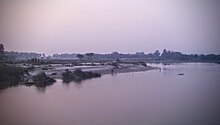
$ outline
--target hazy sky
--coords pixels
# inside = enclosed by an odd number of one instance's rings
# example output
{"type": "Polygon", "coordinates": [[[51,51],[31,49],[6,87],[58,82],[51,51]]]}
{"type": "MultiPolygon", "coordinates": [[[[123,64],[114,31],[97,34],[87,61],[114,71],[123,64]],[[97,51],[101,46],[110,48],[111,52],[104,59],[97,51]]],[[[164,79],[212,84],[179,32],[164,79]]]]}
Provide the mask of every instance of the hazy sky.
{"type": "Polygon", "coordinates": [[[186,53],[220,53],[220,0],[0,0],[0,43],[3,43],[7,51],[26,51],[43,52],[48,54],[69,52],[67,53],[78,52],[83,53],[87,52],[104,53],[109,53],[113,51],[117,51],[125,53],[133,53],[137,51],[151,52],[157,49],[161,50],[164,48],[180,51],[186,53]]]}

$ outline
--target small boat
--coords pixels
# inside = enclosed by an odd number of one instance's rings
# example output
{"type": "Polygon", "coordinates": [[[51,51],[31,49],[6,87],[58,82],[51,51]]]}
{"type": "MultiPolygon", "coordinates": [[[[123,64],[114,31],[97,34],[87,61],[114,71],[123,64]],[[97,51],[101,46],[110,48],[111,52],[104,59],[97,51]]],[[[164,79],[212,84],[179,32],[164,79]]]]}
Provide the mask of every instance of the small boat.
{"type": "Polygon", "coordinates": [[[184,73],[180,73],[177,75],[184,75],[184,73]]]}

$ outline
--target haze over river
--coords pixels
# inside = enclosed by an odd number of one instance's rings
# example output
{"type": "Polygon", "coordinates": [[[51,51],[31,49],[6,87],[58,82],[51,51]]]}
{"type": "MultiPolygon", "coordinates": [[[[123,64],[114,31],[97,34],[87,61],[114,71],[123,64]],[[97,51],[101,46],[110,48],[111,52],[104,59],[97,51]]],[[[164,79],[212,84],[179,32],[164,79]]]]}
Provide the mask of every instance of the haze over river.
{"type": "Polygon", "coordinates": [[[41,88],[21,86],[0,90],[0,125],[215,125],[220,124],[220,64],[202,63],[182,63],[171,65],[153,64],[151,65],[160,67],[162,70],[153,70],[141,72],[129,73],[123,73],[108,75],[103,75],[102,77],[83,81],[80,83],[76,83],[72,82],[68,84],[63,83],[60,79],[54,84],[44,89],[41,88]]]}

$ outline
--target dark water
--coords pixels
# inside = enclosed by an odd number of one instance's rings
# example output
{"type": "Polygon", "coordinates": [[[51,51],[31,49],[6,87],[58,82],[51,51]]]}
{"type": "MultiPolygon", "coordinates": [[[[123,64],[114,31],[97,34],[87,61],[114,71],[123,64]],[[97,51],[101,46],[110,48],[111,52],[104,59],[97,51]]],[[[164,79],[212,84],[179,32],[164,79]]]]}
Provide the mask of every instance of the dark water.
{"type": "Polygon", "coordinates": [[[84,81],[81,83],[77,83],[63,84],[61,80],[58,80],[55,84],[44,89],[38,89],[34,87],[27,87],[23,86],[10,88],[0,91],[0,125],[220,125],[220,65],[216,64],[188,63],[190,64],[180,64],[165,66],[157,65],[162,67],[162,71],[157,70],[144,72],[118,74],[114,75],[105,75],[100,78],[84,81]],[[177,75],[180,73],[184,73],[184,75],[177,75]]]}

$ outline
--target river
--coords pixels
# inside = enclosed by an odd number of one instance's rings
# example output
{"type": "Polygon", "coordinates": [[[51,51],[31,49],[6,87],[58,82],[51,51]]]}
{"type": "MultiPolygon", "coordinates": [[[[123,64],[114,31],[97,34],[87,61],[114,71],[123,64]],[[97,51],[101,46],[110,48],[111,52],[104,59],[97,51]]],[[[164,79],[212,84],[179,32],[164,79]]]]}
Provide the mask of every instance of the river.
{"type": "Polygon", "coordinates": [[[83,81],[80,83],[73,83],[66,84],[59,80],[54,84],[45,88],[41,88],[21,86],[8,88],[0,91],[0,125],[215,125],[220,124],[220,64],[202,63],[180,63],[171,65],[151,64],[151,65],[160,67],[162,70],[154,70],[142,72],[128,73],[123,73],[108,75],[103,75],[102,77],[83,81]]]}

